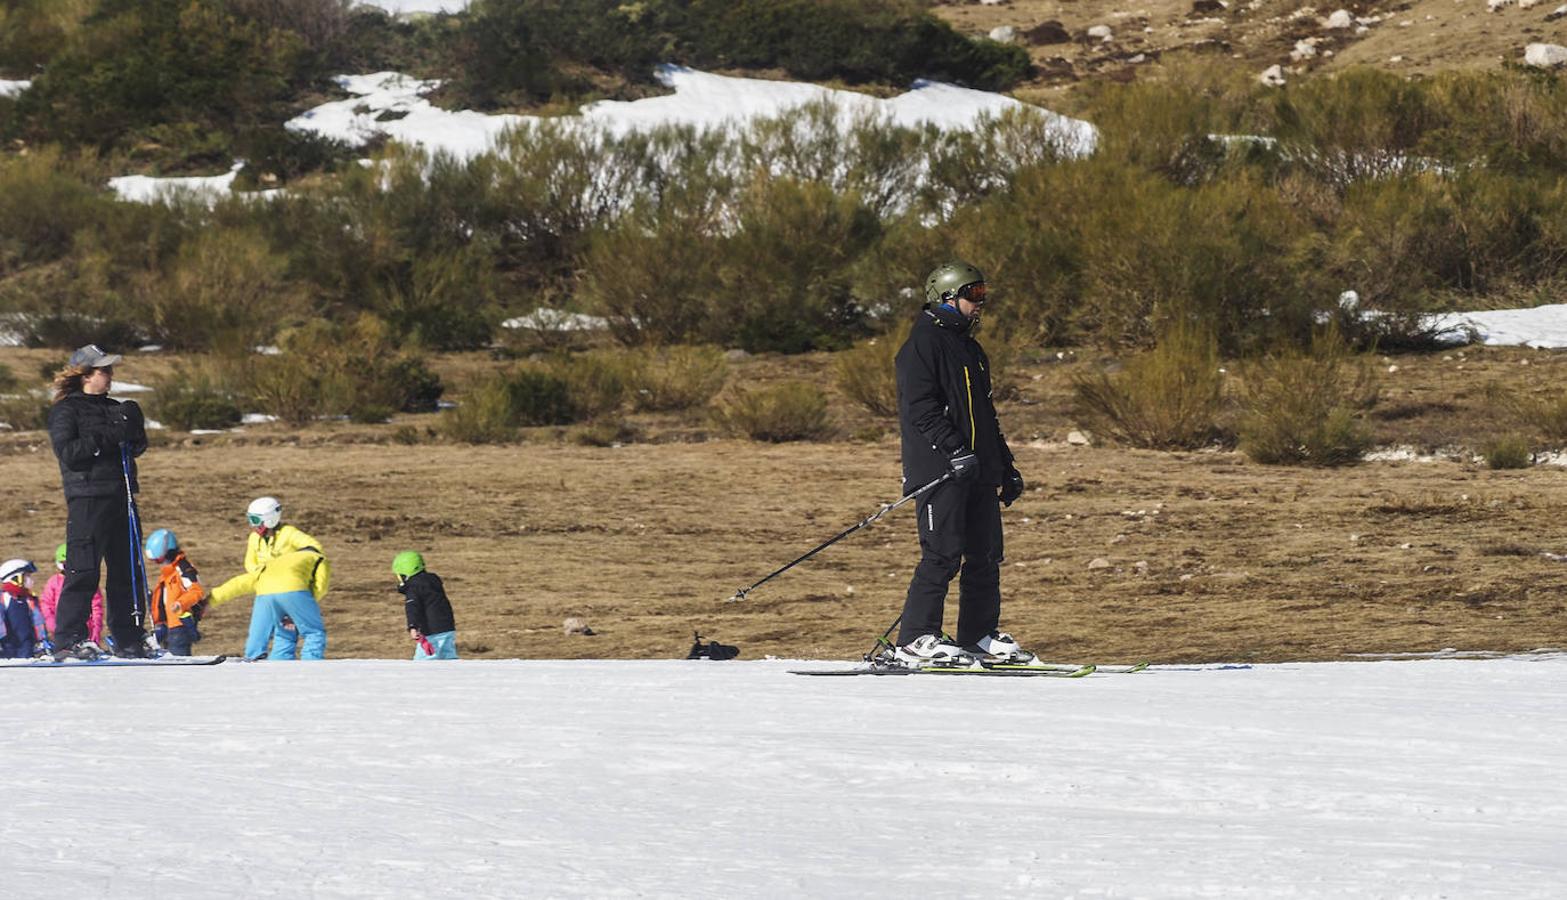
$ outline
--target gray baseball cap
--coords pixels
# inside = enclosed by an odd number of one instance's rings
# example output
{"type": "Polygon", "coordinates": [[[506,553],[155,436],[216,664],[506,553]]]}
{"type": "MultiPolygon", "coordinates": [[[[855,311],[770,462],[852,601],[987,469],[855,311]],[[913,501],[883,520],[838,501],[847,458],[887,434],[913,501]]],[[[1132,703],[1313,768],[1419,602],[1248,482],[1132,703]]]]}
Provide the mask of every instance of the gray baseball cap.
{"type": "Polygon", "coordinates": [[[107,353],[100,347],[95,344],[90,344],[80,348],[73,352],[68,361],[68,365],[72,367],[80,367],[101,368],[114,365],[122,359],[121,355],[107,353]]]}

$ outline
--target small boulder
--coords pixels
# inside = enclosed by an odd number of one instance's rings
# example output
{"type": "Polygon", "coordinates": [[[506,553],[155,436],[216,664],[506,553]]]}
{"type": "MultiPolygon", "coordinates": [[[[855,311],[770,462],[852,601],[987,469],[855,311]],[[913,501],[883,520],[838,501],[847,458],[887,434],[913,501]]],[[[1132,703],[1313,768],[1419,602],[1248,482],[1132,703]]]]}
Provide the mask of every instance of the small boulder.
{"type": "Polygon", "coordinates": [[[1284,86],[1287,82],[1281,65],[1276,64],[1264,70],[1259,76],[1259,81],[1265,85],[1276,87],[1284,86]]]}
{"type": "Polygon", "coordinates": [[[565,636],[576,635],[592,636],[595,632],[588,626],[584,620],[578,617],[569,617],[563,621],[563,632],[565,636]]]}
{"type": "Polygon", "coordinates": [[[1039,46],[1066,43],[1071,41],[1070,33],[1059,20],[1047,20],[1022,33],[1023,40],[1032,45],[1039,46]]]}
{"type": "Polygon", "coordinates": [[[1562,5],[1545,17],[1545,22],[1553,22],[1563,18],[1567,18],[1567,5],[1562,5]]]}
{"type": "Polygon", "coordinates": [[[1103,570],[1110,568],[1112,564],[1106,559],[1101,557],[1091,560],[1086,567],[1091,571],[1103,570]]]}
{"type": "Polygon", "coordinates": [[[1091,41],[1108,42],[1113,39],[1113,31],[1108,25],[1098,25],[1090,26],[1085,33],[1086,38],[1091,41]]]}
{"type": "Polygon", "coordinates": [[[1068,433],[1066,441],[1069,445],[1082,446],[1088,446],[1091,442],[1087,435],[1078,430],[1073,430],[1068,433]]]}
{"type": "Polygon", "coordinates": [[[1356,24],[1353,14],[1347,10],[1339,9],[1332,13],[1324,22],[1324,28],[1331,30],[1347,30],[1353,28],[1356,24]]]}
{"type": "Polygon", "coordinates": [[[1017,37],[1017,29],[1009,25],[993,28],[988,34],[988,38],[993,41],[1000,43],[1013,43],[1017,37]]]}
{"type": "Polygon", "coordinates": [[[1555,44],[1531,43],[1526,47],[1524,61],[1526,65],[1541,68],[1556,68],[1567,65],[1567,47],[1555,44]]]}

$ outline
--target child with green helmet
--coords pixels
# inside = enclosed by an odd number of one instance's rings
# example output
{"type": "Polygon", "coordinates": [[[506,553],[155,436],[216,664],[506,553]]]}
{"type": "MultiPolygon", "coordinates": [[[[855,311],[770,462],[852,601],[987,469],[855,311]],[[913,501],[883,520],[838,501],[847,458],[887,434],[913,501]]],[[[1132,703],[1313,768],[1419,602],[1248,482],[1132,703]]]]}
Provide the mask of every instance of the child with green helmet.
{"type": "MultiPolygon", "coordinates": [[[[67,545],[63,543],[58,546],[55,555],[56,572],[48,579],[39,599],[50,641],[54,636],[58,602],[65,582],[65,567],[67,551],[67,545]]],[[[88,625],[88,640],[100,645],[103,637],[104,615],[104,599],[101,589],[92,595],[88,625]]]]}
{"type": "Polygon", "coordinates": [[[416,642],[413,659],[457,659],[455,621],[453,612],[440,578],[426,569],[425,562],[421,554],[414,551],[404,551],[396,554],[391,568],[398,581],[397,590],[405,596],[405,613],[410,638],[416,642]]]}

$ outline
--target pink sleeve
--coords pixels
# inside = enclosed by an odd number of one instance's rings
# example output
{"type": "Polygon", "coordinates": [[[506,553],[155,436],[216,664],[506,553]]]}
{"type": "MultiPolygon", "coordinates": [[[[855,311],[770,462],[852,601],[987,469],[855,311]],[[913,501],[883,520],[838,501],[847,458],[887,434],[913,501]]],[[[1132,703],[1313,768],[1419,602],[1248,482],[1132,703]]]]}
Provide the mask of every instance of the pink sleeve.
{"type": "Polygon", "coordinates": [[[88,623],[89,639],[95,642],[101,642],[104,622],[104,599],[100,590],[93,594],[91,612],[88,623]]]}
{"type": "Polygon", "coordinates": [[[57,573],[49,578],[39,599],[45,622],[45,626],[51,636],[55,630],[57,605],[60,593],[63,586],[64,576],[57,573]]]}

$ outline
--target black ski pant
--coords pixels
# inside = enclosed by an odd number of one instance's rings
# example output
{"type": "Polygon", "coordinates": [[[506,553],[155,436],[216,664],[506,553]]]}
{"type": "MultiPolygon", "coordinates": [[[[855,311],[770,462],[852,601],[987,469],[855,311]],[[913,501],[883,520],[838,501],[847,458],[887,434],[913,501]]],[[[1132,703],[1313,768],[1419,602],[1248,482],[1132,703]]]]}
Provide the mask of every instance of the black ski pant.
{"type": "Polygon", "coordinates": [[[105,605],[106,629],[117,646],[138,645],[144,638],[132,581],[133,554],[141,548],[132,548],[126,497],[122,495],[71,498],[67,502],[68,511],[65,574],[56,614],[55,647],[63,648],[88,637],[87,628],[92,596],[99,586],[100,566],[106,564],[105,605]]]}
{"type": "Polygon", "coordinates": [[[918,499],[917,516],[922,557],[916,568],[909,587],[897,643],[905,644],[922,635],[941,633],[945,600],[951,580],[959,574],[959,610],[955,640],[966,648],[998,628],[1000,611],[999,565],[1003,558],[1003,535],[997,486],[959,481],[944,483],[918,499]]]}

